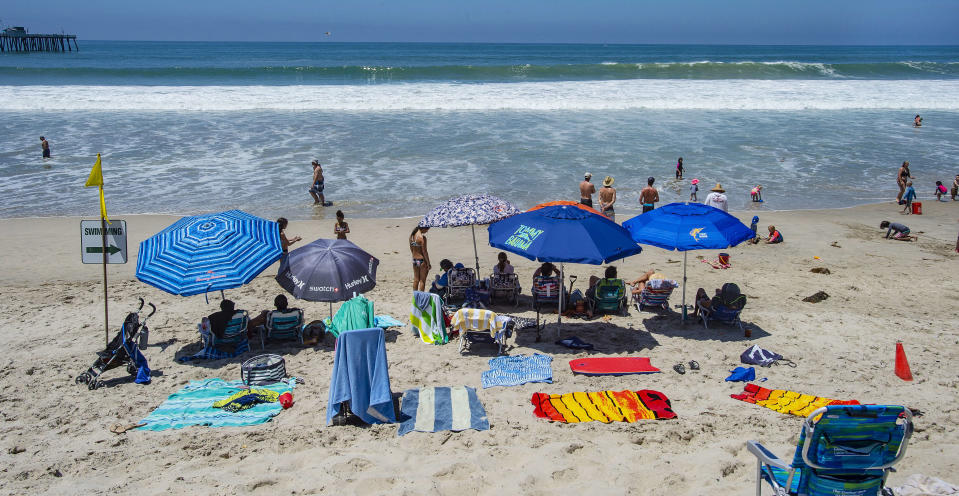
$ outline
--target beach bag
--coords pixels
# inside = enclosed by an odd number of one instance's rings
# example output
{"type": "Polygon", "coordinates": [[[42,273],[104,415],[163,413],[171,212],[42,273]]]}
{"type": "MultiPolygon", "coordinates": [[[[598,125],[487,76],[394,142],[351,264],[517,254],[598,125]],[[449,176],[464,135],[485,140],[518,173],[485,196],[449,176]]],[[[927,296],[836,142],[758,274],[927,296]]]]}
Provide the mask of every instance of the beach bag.
{"type": "Polygon", "coordinates": [[[780,360],[784,359],[782,355],[762,348],[757,345],[753,345],[741,354],[741,362],[745,364],[758,365],[763,367],[767,367],[780,360]]]}
{"type": "Polygon", "coordinates": [[[241,366],[241,379],[243,383],[249,386],[272,384],[283,381],[286,377],[285,361],[283,357],[273,354],[262,354],[254,357],[244,362],[241,366]]]}
{"type": "Polygon", "coordinates": [[[723,306],[731,310],[741,310],[746,305],[746,296],[742,294],[739,287],[734,283],[725,283],[722,287],[720,295],[720,301],[723,306]]]}

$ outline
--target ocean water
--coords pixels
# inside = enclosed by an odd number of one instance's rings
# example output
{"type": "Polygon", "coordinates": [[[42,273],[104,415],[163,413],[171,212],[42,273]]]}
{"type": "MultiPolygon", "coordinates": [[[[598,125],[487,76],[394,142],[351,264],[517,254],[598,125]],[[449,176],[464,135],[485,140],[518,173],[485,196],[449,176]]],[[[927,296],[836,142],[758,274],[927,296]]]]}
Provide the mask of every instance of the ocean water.
{"type": "Polygon", "coordinates": [[[959,171],[959,47],[829,47],[578,45],[81,42],[80,53],[0,54],[0,217],[97,214],[96,192],[81,188],[97,153],[102,153],[108,205],[111,212],[188,214],[237,207],[266,217],[327,218],[339,207],[350,217],[418,216],[453,194],[486,191],[526,207],[542,201],[578,198],[577,183],[588,170],[599,183],[606,174],[616,178],[619,218],[639,212],[638,193],[648,176],[656,177],[663,201],[685,200],[689,183],[672,180],[677,157],[683,156],[687,179],[700,178],[700,200],[717,181],[723,183],[733,209],[753,208],[747,192],[758,183],[764,186],[766,210],[841,207],[894,199],[896,171],[903,160],[910,160],[920,198],[931,196],[936,179],[948,184],[959,171]],[[328,198],[336,208],[315,208],[308,193],[312,158],[324,163],[328,198]],[[39,135],[51,140],[53,159],[40,160],[39,135]],[[925,119],[922,129],[911,126],[917,112],[925,119]]]}

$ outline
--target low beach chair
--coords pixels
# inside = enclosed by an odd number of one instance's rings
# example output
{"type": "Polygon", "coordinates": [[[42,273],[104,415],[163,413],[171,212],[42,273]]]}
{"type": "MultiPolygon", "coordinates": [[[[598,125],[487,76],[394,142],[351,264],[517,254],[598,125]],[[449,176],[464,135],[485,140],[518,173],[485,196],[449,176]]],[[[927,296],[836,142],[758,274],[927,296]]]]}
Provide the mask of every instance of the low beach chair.
{"type": "Polygon", "coordinates": [[[452,268],[448,273],[448,284],[446,294],[444,300],[448,303],[455,300],[462,300],[466,299],[468,290],[475,290],[477,284],[477,280],[475,270],[471,268],[452,268]]]}
{"type": "Polygon", "coordinates": [[[913,431],[912,414],[908,407],[888,405],[831,405],[814,410],[804,421],[797,447],[791,463],[786,463],[756,441],[748,441],[745,446],[757,459],[756,495],[761,496],[763,481],[771,485],[776,495],[803,495],[814,496],[837,495],[874,496],[882,494],[886,478],[896,464],[904,457],[909,439],[913,431]]]}
{"type": "Polygon", "coordinates": [[[589,295],[588,301],[593,313],[607,313],[614,312],[620,315],[626,315],[627,303],[627,293],[625,284],[622,279],[604,279],[598,281],[589,295]]]}
{"type": "Polygon", "coordinates": [[[295,339],[299,344],[303,344],[303,327],[304,321],[303,310],[296,308],[291,308],[283,312],[276,310],[268,312],[265,324],[265,339],[263,333],[260,334],[261,338],[261,350],[266,341],[295,339]]]}
{"type": "Polygon", "coordinates": [[[450,325],[452,329],[459,331],[459,352],[463,353],[474,343],[484,343],[498,345],[498,351],[500,355],[512,330],[512,321],[507,317],[499,317],[495,312],[483,309],[464,308],[456,311],[450,325]]]}
{"type": "Polygon", "coordinates": [[[720,322],[729,325],[737,325],[741,332],[745,330],[741,320],[740,315],[746,303],[746,296],[741,293],[739,287],[733,283],[725,283],[722,288],[719,295],[715,296],[711,301],[710,307],[699,306],[698,311],[698,315],[707,330],[709,320],[720,322]]]}
{"type": "Polygon", "coordinates": [[[510,302],[516,307],[518,304],[518,298],[520,291],[520,284],[517,274],[492,274],[490,277],[490,295],[491,299],[502,298],[510,302]]]}
{"type": "Polygon", "coordinates": [[[211,350],[224,357],[233,357],[243,353],[249,350],[248,330],[249,318],[247,311],[243,310],[239,310],[234,313],[233,318],[228,322],[222,337],[217,337],[214,333],[206,334],[202,334],[204,348],[211,350]]]}
{"type": "Polygon", "coordinates": [[[539,324],[541,311],[544,306],[558,306],[563,288],[558,277],[549,277],[539,276],[534,278],[531,290],[532,298],[532,308],[536,311],[537,319],[537,329],[541,328],[539,324]]]}
{"type": "Polygon", "coordinates": [[[644,307],[650,307],[668,310],[669,306],[669,298],[676,287],[678,287],[678,283],[672,280],[657,279],[649,281],[642,291],[637,295],[633,295],[633,299],[638,311],[642,311],[644,307]]]}

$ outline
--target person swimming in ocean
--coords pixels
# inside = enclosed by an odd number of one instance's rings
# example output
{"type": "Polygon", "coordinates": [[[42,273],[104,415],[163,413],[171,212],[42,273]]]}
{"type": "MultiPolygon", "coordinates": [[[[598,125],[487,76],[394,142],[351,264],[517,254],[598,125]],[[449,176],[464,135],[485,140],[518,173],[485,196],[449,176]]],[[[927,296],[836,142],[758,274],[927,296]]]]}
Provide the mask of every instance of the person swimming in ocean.
{"type": "Polygon", "coordinates": [[[914,119],[914,127],[921,127],[922,125],[922,120],[921,116],[917,114],[914,119]]]}

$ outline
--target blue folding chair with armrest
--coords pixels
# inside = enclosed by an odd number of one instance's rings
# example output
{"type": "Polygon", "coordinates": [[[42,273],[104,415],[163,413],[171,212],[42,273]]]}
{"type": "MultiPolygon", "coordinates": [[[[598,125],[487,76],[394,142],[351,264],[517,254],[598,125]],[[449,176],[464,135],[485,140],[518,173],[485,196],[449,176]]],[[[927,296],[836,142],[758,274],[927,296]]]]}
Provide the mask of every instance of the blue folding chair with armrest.
{"type": "Polygon", "coordinates": [[[786,463],[756,441],[748,441],[746,447],[757,459],[757,472],[756,495],[761,496],[763,480],[771,485],[777,496],[873,496],[887,493],[883,488],[888,474],[904,456],[909,439],[913,431],[912,414],[907,407],[891,405],[834,405],[817,409],[805,419],[792,463],[786,463]]]}

